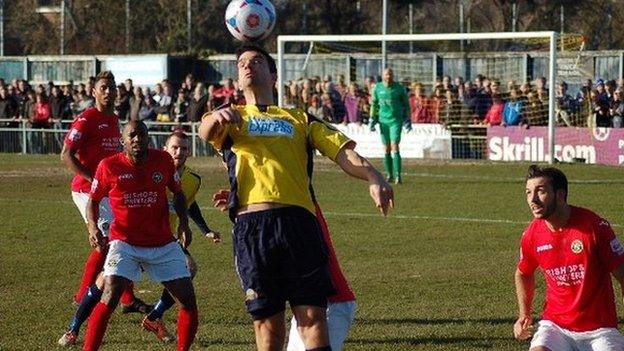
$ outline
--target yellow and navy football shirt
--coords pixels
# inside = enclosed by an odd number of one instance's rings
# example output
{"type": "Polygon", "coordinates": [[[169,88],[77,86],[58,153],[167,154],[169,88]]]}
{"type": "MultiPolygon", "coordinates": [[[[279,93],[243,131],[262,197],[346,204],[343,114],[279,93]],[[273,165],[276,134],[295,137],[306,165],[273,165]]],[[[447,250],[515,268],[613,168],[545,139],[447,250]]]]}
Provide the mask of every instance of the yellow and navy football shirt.
{"type": "MultiPolygon", "coordinates": [[[[180,176],[182,192],[185,196],[186,200],[186,208],[188,209],[195,200],[195,197],[199,190],[201,185],[201,176],[185,165],[180,172],[180,176]]],[[[172,232],[177,236],[178,219],[173,202],[173,195],[167,190],[167,197],[169,200],[169,216],[172,232]]]]}
{"type": "Polygon", "coordinates": [[[268,106],[261,111],[256,105],[233,106],[240,112],[243,121],[241,125],[226,125],[226,135],[222,142],[212,142],[213,146],[221,151],[228,168],[231,194],[228,204],[232,219],[237,208],[250,204],[272,202],[303,207],[315,214],[311,191],[311,180],[313,151],[317,150],[334,161],[340,150],[352,141],[333,127],[308,115],[300,109],[283,109],[276,106],[268,106]]]}

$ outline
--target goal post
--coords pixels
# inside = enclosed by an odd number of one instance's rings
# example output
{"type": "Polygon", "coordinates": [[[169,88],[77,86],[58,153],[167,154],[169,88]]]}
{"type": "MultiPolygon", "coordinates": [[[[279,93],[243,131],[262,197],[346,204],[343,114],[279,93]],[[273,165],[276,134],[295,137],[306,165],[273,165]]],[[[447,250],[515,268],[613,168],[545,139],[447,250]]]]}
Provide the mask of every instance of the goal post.
{"type": "Polygon", "coordinates": [[[557,66],[557,48],[558,34],[553,31],[540,31],[538,32],[500,32],[466,33],[422,34],[398,34],[376,35],[280,35],[277,39],[277,56],[278,82],[277,86],[278,98],[278,103],[281,107],[284,102],[284,80],[285,67],[284,62],[286,43],[343,42],[397,42],[422,42],[443,41],[486,40],[500,39],[504,40],[525,39],[549,39],[548,102],[548,162],[552,164],[555,159],[555,93],[557,66]]]}

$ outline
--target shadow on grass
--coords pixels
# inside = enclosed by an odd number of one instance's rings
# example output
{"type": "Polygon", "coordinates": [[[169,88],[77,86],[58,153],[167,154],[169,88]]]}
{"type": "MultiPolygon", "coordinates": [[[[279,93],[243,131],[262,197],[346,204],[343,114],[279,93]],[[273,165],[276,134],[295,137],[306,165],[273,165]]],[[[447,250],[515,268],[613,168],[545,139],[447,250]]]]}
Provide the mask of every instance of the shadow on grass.
{"type": "Polygon", "coordinates": [[[516,319],[512,317],[504,318],[444,318],[419,318],[407,317],[405,318],[356,318],[356,323],[369,324],[379,324],[383,325],[402,324],[415,324],[432,325],[455,324],[460,324],[475,323],[492,325],[495,324],[506,324],[513,325],[516,319]]]}

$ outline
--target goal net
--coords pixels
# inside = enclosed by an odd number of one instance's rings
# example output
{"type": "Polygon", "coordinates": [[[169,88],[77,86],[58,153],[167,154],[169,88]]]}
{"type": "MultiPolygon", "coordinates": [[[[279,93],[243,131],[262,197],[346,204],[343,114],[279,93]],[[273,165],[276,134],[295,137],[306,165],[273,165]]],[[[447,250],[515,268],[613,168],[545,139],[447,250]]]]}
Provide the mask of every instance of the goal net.
{"type": "MultiPolygon", "coordinates": [[[[278,97],[280,106],[295,106],[307,108],[312,104],[323,106],[326,89],[336,90],[343,100],[351,82],[358,84],[354,88],[362,98],[369,99],[372,82],[379,81],[385,66],[393,70],[394,80],[404,85],[410,95],[410,112],[413,125],[440,124],[452,135],[452,157],[487,158],[492,160],[552,162],[557,161],[598,163],[598,151],[592,151],[605,137],[605,132],[599,129],[591,110],[590,90],[582,85],[595,77],[595,72],[588,68],[588,57],[580,57],[584,46],[583,37],[578,35],[559,36],[554,32],[514,32],[510,33],[479,33],[394,35],[278,36],[278,97]],[[571,100],[558,97],[556,93],[565,80],[571,100]]],[[[365,124],[368,105],[360,103],[361,123],[365,124]]],[[[354,121],[347,119],[329,120],[337,123],[354,121]]],[[[359,129],[349,123],[352,132],[359,129]]],[[[402,141],[402,150],[408,145],[402,141]]]]}

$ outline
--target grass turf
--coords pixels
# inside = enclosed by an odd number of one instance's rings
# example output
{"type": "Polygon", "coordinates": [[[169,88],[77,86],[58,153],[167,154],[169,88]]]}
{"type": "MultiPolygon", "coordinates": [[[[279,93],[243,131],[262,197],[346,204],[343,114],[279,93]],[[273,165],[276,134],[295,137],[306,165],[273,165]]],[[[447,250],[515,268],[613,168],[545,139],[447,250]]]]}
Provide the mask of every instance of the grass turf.
{"type": "MultiPolygon", "coordinates": [[[[527,350],[528,344],[513,340],[511,332],[516,313],[513,278],[520,234],[530,217],[524,198],[524,175],[527,165],[455,162],[405,161],[404,184],[395,187],[396,207],[387,218],[380,217],[369,198],[366,184],[342,174],[334,164],[318,159],[314,179],[318,197],[326,215],[341,264],[358,297],[358,313],[345,350],[527,350]]],[[[85,228],[70,196],[68,185],[71,177],[55,156],[29,156],[2,154],[0,158],[0,202],[3,227],[0,237],[0,350],[47,350],[56,348],[56,341],[65,329],[74,310],[71,301],[89,250],[85,228]]],[[[201,158],[188,161],[203,177],[203,187],[197,198],[210,225],[223,233],[223,242],[217,245],[196,235],[191,250],[200,268],[195,283],[200,312],[200,325],[194,349],[219,350],[253,350],[254,344],[251,322],[243,310],[243,296],[233,269],[230,232],[231,226],[226,215],[210,208],[210,197],[216,189],[226,186],[226,175],[217,158],[201,158]]],[[[616,232],[621,235],[621,195],[624,191],[624,182],[618,168],[582,165],[560,165],[571,180],[569,202],[593,209],[614,223],[616,232]]],[[[159,344],[154,336],[139,329],[140,315],[122,315],[118,310],[111,320],[102,350],[172,350],[175,346],[159,344]]],[[[160,296],[160,287],[145,279],[136,285],[137,296],[152,303],[160,296]]],[[[543,283],[539,277],[536,310],[542,309],[543,283]]],[[[175,308],[164,317],[170,329],[175,330],[175,308]]]]}

